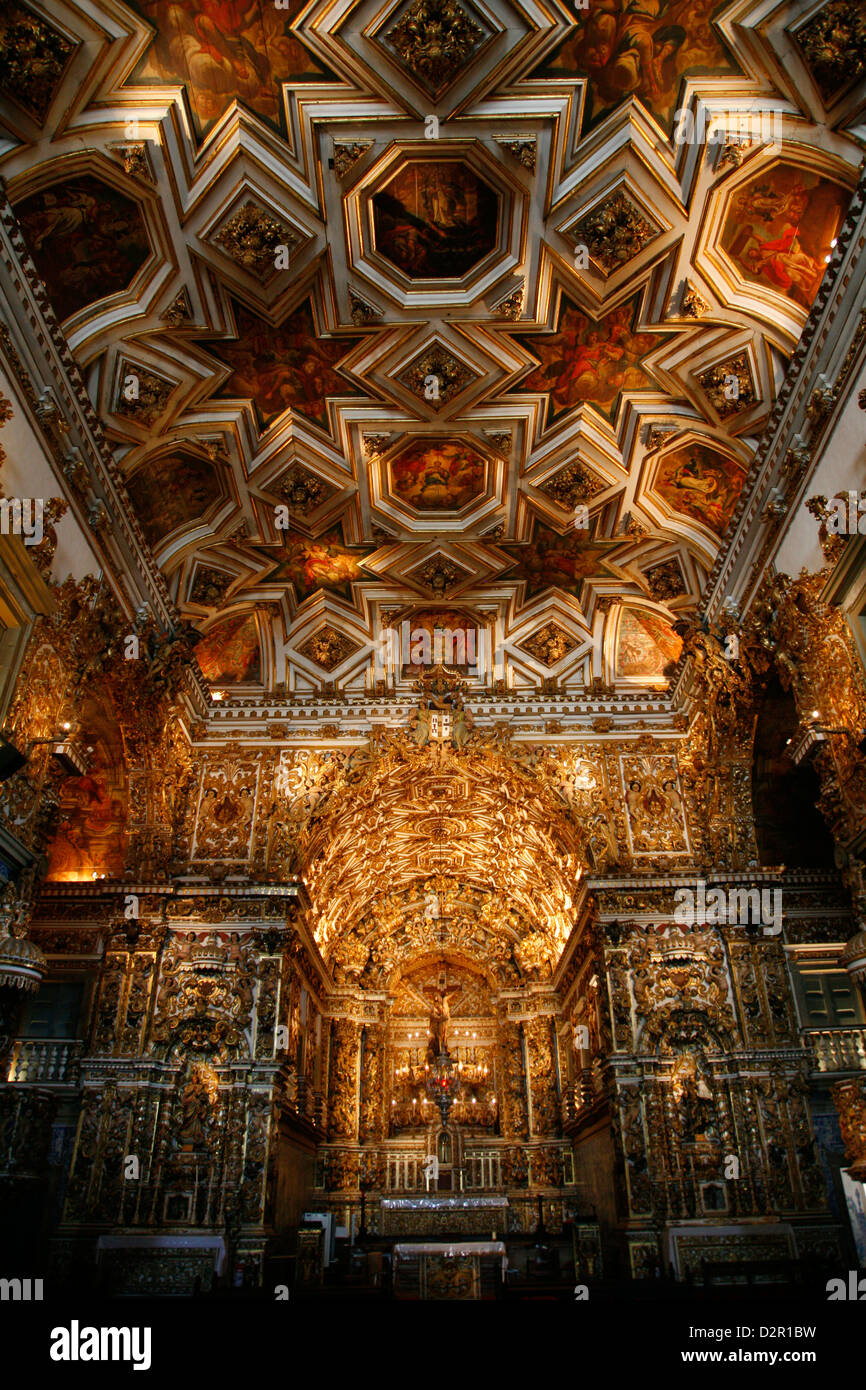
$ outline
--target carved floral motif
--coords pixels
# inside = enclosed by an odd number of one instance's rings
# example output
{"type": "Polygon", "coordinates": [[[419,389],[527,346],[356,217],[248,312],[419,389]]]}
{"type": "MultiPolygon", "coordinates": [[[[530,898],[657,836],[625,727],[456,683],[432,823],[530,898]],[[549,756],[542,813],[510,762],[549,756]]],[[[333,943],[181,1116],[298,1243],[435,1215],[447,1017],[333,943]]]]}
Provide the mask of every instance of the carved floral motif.
{"type": "Polygon", "coordinates": [[[384,33],[385,42],[398,55],[411,75],[432,94],[439,94],[454,82],[485,39],[485,32],[458,0],[414,0],[396,24],[384,33]]]}
{"type": "Polygon", "coordinates": [[[476,379],[477,374],[440,344],[434,344],[411,362],[399,375],[397,379],[420,400],[438,409],[447,404],[476,379]]]}
{"type": "Polygon", "coordinates": [[[289,253],[298,243],[299,237],[281,221],[249,199],[219,230],[213,238],[223,251],[242,268],[261,280],[268,279],[277,270],[276,261],[282,247],[289,253]]]}
{"type": "Polygon", "coordinates": [[[586,246],[591,260],[608,276],[638,255],[643,248],[659,234],[657,229],[622,190],[618,190],[570,228],[569,235],[576,244],[586,246]]]}

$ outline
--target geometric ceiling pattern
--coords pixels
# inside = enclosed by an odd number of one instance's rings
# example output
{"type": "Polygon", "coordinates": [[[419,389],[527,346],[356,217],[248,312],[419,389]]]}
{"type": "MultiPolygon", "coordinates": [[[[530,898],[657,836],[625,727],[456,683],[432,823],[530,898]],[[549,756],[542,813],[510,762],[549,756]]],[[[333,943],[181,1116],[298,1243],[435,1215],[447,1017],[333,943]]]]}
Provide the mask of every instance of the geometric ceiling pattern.
{"type": "Polygon", "coordinates": [[[466,0],[301,5],[101,1],[87,8],[15,2],[3,22],[2,173],[26,239],[126,479],[129,501],[180,611],[201,635],[200,666],[213,686],[305,692],[401,685],[406,669],[382,666],[380,634],[414,618],[485,630],[497,657],[476,679],[578,691],[595,681],[663,691],[678,654],[677,621],[696,607],[748,478],[754,447],[814,299],[857,174],[863,95],[844,67],[844,5],[671,0],[656,14],[613,0],[578,11],[561,4],[480,6],[466,0]]]}

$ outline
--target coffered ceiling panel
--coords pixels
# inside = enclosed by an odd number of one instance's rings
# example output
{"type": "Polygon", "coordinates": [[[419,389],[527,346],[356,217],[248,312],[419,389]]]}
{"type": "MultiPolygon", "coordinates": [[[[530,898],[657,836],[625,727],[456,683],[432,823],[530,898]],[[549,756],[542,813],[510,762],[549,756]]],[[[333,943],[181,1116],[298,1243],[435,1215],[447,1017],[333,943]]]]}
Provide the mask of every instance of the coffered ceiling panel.
{"type": "Polygon", "coordinates": [[[590,0],[587,8],[506,0],[400,0],[276,5],[227,0],[15,4],[0,18],[0,167],[27,242],[126,479],[128,498],[182,614],[197,630],[202,674],[223,693],[409,687],[417,674],[407,656],[385,669],[381,634],[475,623],[492,648],[478,681],[579,691],[598,678],[623,688],[664,689],[678,656],[677,621],[697,606],[748,476],[755,445],[815,297],[860,164],[866,59],[862,22],[850,0],[669,0],[638,7],[624,0],[590,0]]]}

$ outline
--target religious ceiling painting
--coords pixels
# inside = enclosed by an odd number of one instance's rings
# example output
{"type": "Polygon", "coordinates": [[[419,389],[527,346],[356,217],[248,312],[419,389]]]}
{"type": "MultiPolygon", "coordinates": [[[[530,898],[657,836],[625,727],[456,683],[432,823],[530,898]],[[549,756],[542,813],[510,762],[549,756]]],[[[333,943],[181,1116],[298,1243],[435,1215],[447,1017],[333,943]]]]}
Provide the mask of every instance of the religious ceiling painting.
{"type": "Polygon", "coordinates": [[[261,679],[261,653],[255,614],[240,613],[225,619],[212,627],[195,647],[195,655],[205,679],[212,685],[231,685],[245,683],[259,683],[261,679]]]}
{"type": "Polygon", "coordinates": [[[745,482],[746,470],[742,463],[708,444],[693,441],[688,444],[665,454],[660,461],[653,486],[656,492],[676,511],[704,525],[719,537],[724,534],[745,482]]]}
{"type": "Polygon", "coordinates": [[[375,194],[372,201],[375,249],[411,279],[452,279],[463,275],[496,246],[499,203],[498,195],[468,165],[456,160],[416,159],[403,165],[380,193],[375,194]]]}
{"type": "Polygon", "coordinates": [[[615,669],[617,677],[653,680],[668,675],[682,652],[682,641],[673,631],[670,625],[661,615],[646,609],[627,607],[623,611],[619,621],[615,669]]]}
{"type": "Polygon", "coordinates": [[[446,608],[429,608],[415,611],[392,621],[392,626],[409,639],[408,648],[401,642],[403,679],[424,677],[431,665],[442,664],[464,676],[476,664],[479,653],[479,621],[461,610],[446,608]]]}
{"type": "Polygon", "coordinates": [[[515,389],[522,392],[533,391],[547,393],[549,424],[578,405],[591,405],[612,419],[623,391],[651,388],[656,384],[643,363],[646,357],[665,340],[666,335],[635,331],[639,304],[634,301],[621,305],[598,321],[591,319],[563,294],[559,301],[555,333],[516,335],[518,343],[540,361],[515,389]]]}
{"type": "Polygon", "coordinates": [[[94,301],[127,289],[152,252],[139,206],[112,187],[88,174],[46,187],[16,203],[16,213],[37,268],[48,289],[57,316],[62,321],[94,301]]]}
{"type": "Polygon", "coordinates": [[[737,74],[738,69],[712,20],[727,7],[716,0],[590,0],[586,8],[575,12],[576,30],[533,75],[545,78],[587,78],[586,123],[594,124],[629,97],[638,98],[661,124],[670,130],[684,79],[692,76],[737,74]]]}
{"type": "Polygon", "coordinates": [[[814,300],[834,241],[850,199],[850,191],[835,182],[792,163],[780,162],[747,181],[733,197],[722,228],[720,244],[745,280],[772,289],[808,309],[814,300]]]}
{"type": "Polygon", "coordinates": [[[200,518],[217,502],[227,496],[223,472],[205,457],[180,452],[145,462],[126,480],[126,487],[134,507],[136,517],[149,543],[154,546],[176,529],[200,518]]]}
{"type": "Polygon", "coordinates": [[[342,530],[338,527],[312,539],[292,530],[286,531],[282,547],[276,551],[268,550],[267,555],[273,562],[272,567],[260,578],[269,585],[281,582],[293,584],[300,600],[319,589],[329,589],[346,598],[351,596],[351,584],[364,578],[363,560],[374,551],[375,547],[348,547],[345,543],[342,530]]]}
{"type": "Polygon", "coordinates": [[[483,455],[461,440],[433,439],[423,437],[415,440],[389,462],[391,489],[396,497],[409,506],[424,511],[458,511],[484,493],[488,464],[483,455]]]}
{"type": "Polygon", "coordinates": [[[527,599],[553,586],[576,596],[586,578],[613,574],[604,556],[616,548],[616,543],[604,540],[589,540],[573,529],[561,536],[541,523],[537,523],[534,536],[528,543],[521,545],[503,544],[502,549],[515,558],[507,577],[526,580],[527,599]]]}
{"type": "Polygon", "coordinates": [[[102,737],[92,737],[88,744],[92,751],[89,755],[89,765],[84,775],[64,780],[56,832],[48,848],[48,879],[60,881],[84,881],[99,878],[118,878],[122,876],[124,865],[124,831],[126,819],[126,791],[122,757],[115,730],[102,737]]]}
{"type": "Polygon", "coordinates": [[[303,6],[303,0],[287,0],[278,6],[265,0],[200,0],[193,6],[169,0],[137,0],[138,8],[157,31],[153,43],[134,72],[129,84],[184,86],[197,132],[203,136],[236,99],[271,124],[280,125],[283,110],[282,85],[329,76],[290,28],[303,6]]]}
{"type": "Polygon", "coordinates": [[[321,337],[315,325],[311,301],[307,300],[276,327],[239,303],[235,304],[236,340],[228,342],[210,342],[205,345],[210,353],[231,368],[231,374],[217,393],[220,398],[244,398],[254,402],[265,425],[269,425],[287,409],[292,409],[327,431],[328,425],[327,398],[356,396],[358,392],[338,369],[338,364],[357,343],[358,339],[329,339],[321,337]]]}

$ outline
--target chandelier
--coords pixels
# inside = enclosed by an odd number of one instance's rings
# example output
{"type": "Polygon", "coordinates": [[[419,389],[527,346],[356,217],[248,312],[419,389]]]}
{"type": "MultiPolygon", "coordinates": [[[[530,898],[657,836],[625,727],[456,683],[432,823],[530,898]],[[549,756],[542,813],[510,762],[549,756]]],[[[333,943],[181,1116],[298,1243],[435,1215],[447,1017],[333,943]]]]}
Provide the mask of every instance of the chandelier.
{"type": "Polygon", "coordinates": [[[427,1098],[438,1107],[443,1125],[446,1124],[451,1107],[460,1092],[461,1080],[459,1069],[447,1051],[441,1051],[425,1065],[425,1090],[427,1098]]]}

